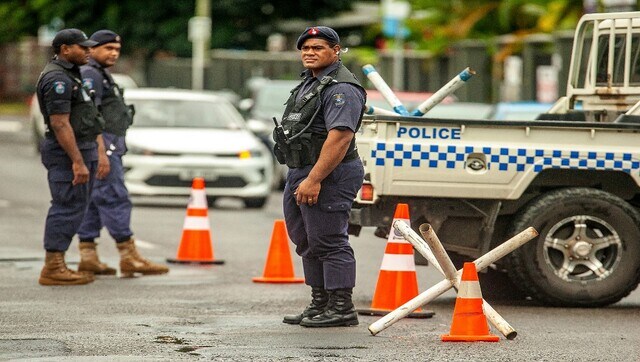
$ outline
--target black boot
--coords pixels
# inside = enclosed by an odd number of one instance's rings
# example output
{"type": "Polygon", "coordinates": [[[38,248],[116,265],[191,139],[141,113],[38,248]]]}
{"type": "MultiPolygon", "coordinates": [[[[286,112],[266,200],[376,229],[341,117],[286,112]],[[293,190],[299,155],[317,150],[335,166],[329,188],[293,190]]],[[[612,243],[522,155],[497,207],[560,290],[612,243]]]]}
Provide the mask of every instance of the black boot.
{"type": "Polygon", "coordinates": [[[325,327],[348,326],[354,326],[359,324],[356,311],[352,302],[352,289],[338,289],[333,291],[329,291],[329,301],[326,310],[321,314],[311,317],[304,318],[300,323],[301,326],[310,327],[325,327]]]}
{"type": "Polygon", "coordinates": [[[300,324],[303,318],[308,317],[313,317],[323,313],[326,308],[329,299],[329,295],[327,291],[322,287],[312,287],[312,300],[310,304],[301,314],[295,315],[290,315],[284,316],[283,322],[290,324],[300,324]]]}

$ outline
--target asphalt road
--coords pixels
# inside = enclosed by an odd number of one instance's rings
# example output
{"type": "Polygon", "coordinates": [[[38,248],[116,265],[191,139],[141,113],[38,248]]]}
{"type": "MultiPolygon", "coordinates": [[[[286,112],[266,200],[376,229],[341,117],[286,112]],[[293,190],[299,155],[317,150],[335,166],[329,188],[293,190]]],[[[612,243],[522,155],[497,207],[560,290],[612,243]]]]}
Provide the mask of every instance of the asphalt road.
{"type": "MultiPolygon", "coordinates": [[[[432,319],[405,319],[373,337],[366,328],[378,317],[360,316],[360,326],[347,328],[308,329],[281,323],[282,315],[298,312],[308,303],[309,288],[300,284],[255,284],[250,278],[262,275],[274,221],[282,218],[280,193],[274,193],[263,210],[244,210],[236,200],[222,200],[209,211],[215,258],[226,262],[222,266],[172,265],[169,275],[134,278],[102,277],[90,285],[73,287],[42,287],[36,282],[43,263],[42,232],[49,199],[45,171],[31,145],[29,134],[15,122],[0,119],[0,318],[0,360],[77,361],[255,360],[354,361],[640,361],[640,290],[608,308],[588,309],[547,308],[530,301],[503,301],[486,298],[518,332],[518,337],[510,342],[502,337],[498,343],[443,343],[439,336],[449,332],[456,295],[451,290],[426,307],[436,313],[432,319]]],[[[141,254],[157,262],[175,256],[180,240],[187,199],[136,199],[132,227],[140,241],[141,254]]],[[[358,307],[368,307],[372,298],[386,241],[373,237],[373,230],[365,229],[362,236],[352,239],[358,262],[358,284],[353,296],[358,307]]],[[[113,241],[103,232],[99,249],[104,261],[116,267],[119,259],[113,241]]],[[[432,267],[418,266],[417,271],[420,292],[442,280],[432,267]]],[[[75,241],[66,256],[72,266],[79,260],[75,241]]],[[[293,256],[296,275],[303,273],[298,258],[293,256]]]]}

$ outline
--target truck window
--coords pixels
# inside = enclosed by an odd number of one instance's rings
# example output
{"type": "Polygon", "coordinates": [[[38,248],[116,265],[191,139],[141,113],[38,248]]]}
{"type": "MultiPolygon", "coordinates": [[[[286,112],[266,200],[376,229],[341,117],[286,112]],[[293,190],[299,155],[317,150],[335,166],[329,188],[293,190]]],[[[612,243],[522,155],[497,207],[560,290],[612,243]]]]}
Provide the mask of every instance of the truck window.
{"type": "MultiPolygon", "coordinates": [[[[614,39],[614,52],[612,82],[612,86],[624,86],[624,81],[625,60],[626,42],[626,34],[617,34],[614,39]]],[[[607,86],[607,70],[609,58],[609,34],[604,34],[600,36],[598,48],[598,66],[596,78],[596,86],[607,86]]],[[[638,35],[634,35],[632,38],[631,55],[630,59],[631,63],[630,74],[630,85],[639,85],[640,81],[639,46],[640,40],[638,35]]]]}
{"type": "Polygon", "coordinates": [[[586,84],[586,80],[589,73],[587,70],[589,67],[589,63],[593,33],[593,24],[592,22],[584,24],[584,29],[579,34],[579,38],[575,40],[575,46],[578,53],[573,61],[575,62],[573,65],[574,70],[573,85],[576,88],[585,88],[586,84]]]}
{"type": "MultiPolygon", "coordinates": [[[[591,59],[590,55],[596,50],[592,49],[593,29],[593,24],[586,24],[580,40],[581,45],[579,58],[575,60],[574,68],[578,70],[573,78],[577,80],[574,84],[574,88],[585,88],[590,75],[589,71],[591,59]]],[[[609,57],[609,38],[608,29],[601,29],[597,49],[596,75],[595,86],[604,87],[608,86],[608,77],[607,73],[609,57]]],[[[625,53],[626,51],[626,31],[616,35],[614,39],[614,53],[612,77],[612,86],[624,86],[625,53]]],[[[640,34],[632,34],[632,39],[630,57],[630,63],[629,86],[640,86],[640,34]]]]}

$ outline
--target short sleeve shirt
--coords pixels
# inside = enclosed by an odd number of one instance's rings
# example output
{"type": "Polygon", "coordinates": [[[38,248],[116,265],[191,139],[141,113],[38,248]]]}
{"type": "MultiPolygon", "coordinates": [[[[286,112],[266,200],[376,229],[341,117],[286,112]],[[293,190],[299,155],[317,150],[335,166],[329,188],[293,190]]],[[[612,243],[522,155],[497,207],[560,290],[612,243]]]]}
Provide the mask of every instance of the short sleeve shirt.
{"type": "MultiPolygon", "coordinates": [[[[71,110],[71,103],[74,91],[78,90],[78,84],[64,72],[60,71],[54,71],[46,74],[41,78],[38,84],[37,91],[38,99],[43,116],[48,119],[50,115],[57,114],[68,114],[71,110]]],[[[76,74],[80,78],[79,67],[68,62],[56,59],[51,61],[76,74]]]]}
{"type": "MultiPolygon", "coordinates": [[[[37,85],[37,95],[40,108],[45,120],[48,122],[50,115],[61,114],[70,114],[72,101],[74,93],[79,91],[79,84],[63,71],[53,71],[42,76],[37,85]]],[[[96,143],[92,141],[77,142],[78,147],[81,151],[85,161],[92,161],[97,160],[96,143]]],[[[49,154],[67,159],[68,157],[55,138],[47,138],[43,147],[49,154]]],[[[79,79],[81,79],[80,68],[76,65],[59,59],[55,59],[51,61],[61,66],[79,79]]]]}
{"type": "MultiPolygon", "coordinates": [[[[316,131],[323,132],[338,128],[341,129],[347,129],[356,132],[365,102],[365,95],[363,90],[353,84],[347,83],[338,83],[325,88],[322,94],[322,99],[323,111],[318,113],[311,126],[311,131],[316,131]]],[[[297,95],[297,100],[310,91],[313,83],[336,69],[340,66],[340,62],[336,62],[325,69],[316,77],[310,76],[305,80],[297,95]]]]}
{"type": "Polygon", "coordinates": [[[105,69],[98,63],[94,59],[90,59],[89,64],[80,67],[84,88],[89,91],[93,91],[95,96],[94,100],[95,106],[101,106],[103,98],[113,86],[113,84],[107,75],[107,77],[103,74],[108,74],[108,70],[105,69]]]}

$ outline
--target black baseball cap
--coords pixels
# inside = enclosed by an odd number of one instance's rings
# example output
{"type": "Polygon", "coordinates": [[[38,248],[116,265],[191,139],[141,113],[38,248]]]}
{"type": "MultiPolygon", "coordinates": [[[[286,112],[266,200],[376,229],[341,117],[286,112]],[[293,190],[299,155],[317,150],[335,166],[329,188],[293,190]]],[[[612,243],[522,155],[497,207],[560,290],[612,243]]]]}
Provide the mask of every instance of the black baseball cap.
{"type": "Polygon", "coordinates": [[[300,50],[303,44],[307,39],[312,38],[322,38],[328,41],[333,44],[340,44],[340,39],[336,31],[329,27],[323,26],[315,26],[306,28],[299,37],[296,44],[297,49],[300,50]]]}
{"type": "Polygon", "coordinates": [[[96,42],[88,38],[85,33],[78,29],[72,28],[61,30],[56,34],[52,42],[52,46],[55,48],[58,48],[62,45],[72,45],[77,44],[86,47],[91,47],[97,44],[96,42]]]}
{"type": "Polygon", "coordinates": [[[104,29],[105,30],[99,30],[91,35],[90,39],[96,42],[95,46],[100,46],[104,44],[111,43],[121,43],[121,37],[113,31],[104,29]]]}

